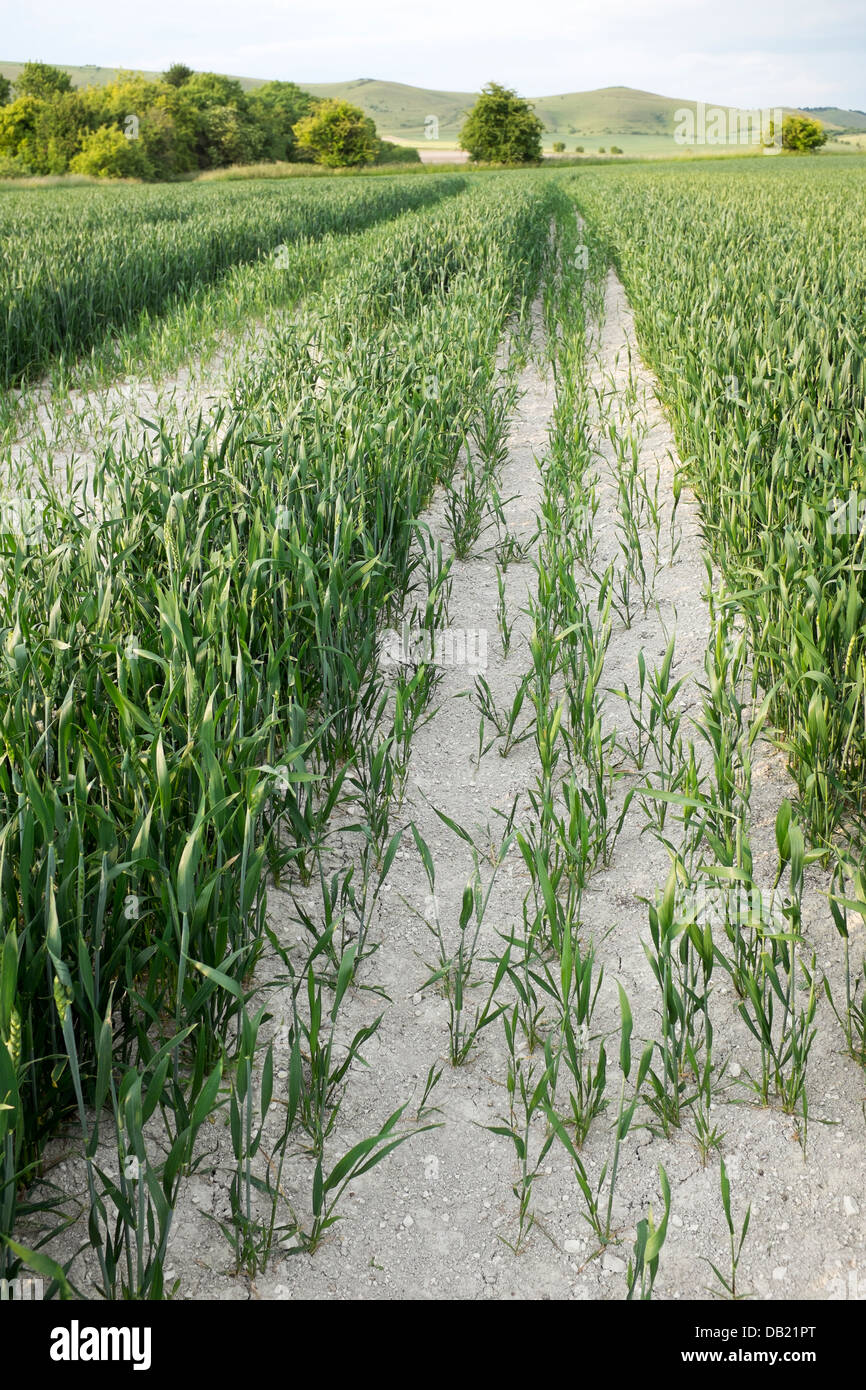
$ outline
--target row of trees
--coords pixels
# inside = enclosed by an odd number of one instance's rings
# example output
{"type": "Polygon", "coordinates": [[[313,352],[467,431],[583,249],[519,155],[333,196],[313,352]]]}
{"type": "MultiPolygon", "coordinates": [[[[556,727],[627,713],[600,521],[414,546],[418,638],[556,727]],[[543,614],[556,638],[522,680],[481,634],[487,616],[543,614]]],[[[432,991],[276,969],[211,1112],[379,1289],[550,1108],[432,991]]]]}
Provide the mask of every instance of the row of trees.
{"type": "MultiPolygon", "coordinates": [[[[291,82],[272,81],[246,93],[237,80],[211,73],[197,73],[177,63],[154,82],[130,72],[109,85],[75,90],[66,72],[41,62],[26,63],[13,87],[0,76],[0,176],[72,173],[163,180],[199,170],[264,161],[313,161],[333,168],[381,162],[418,162],[418,151],[379,140],[373,120],[345,101],[319,101],[291,82]]],[[[464,121],[459,144],[475,161],[516,165],[541,161],[543,124],[529,102],[497,83],[489,83],[464,121]]],[[[783,145],[788,149],[811,150],[826,140],[819,122],[792,114],[784,120],[783,145]]]]}
{"type": "MultiPolygon", "coordinates": [[[[560,141],[553,142],[552,149],[554,153],[562,153],[566,152],[566,147],[565,142],[560,141]]],[[[616,145],[611,145],[609,153],[616,155],[624,153],[623,149],[616,145]]],[[[584,153],[585,146],[577,144],[574,148],[576,153],[584,153]]],[[[606,151],[606,147],[598,147],[598,153],[604,154],[606,151]]]]}
{"type": "Polygon", "coordinates": [[[27,62],[13,85],[0,77],[0,175],[78,174],[163,180],[199,170],[264,161],[312,161],[333,166],[419,158],[414,150],[403,150],[379,139],[373,121],[345,102],[320,102],[293,83],[272,81],[246,93],[238,81],[212,73],[197,73],[178,63],[153,82],[131,72],[104,86],[75,89],[67,73],[46,63],[27,62]]]}

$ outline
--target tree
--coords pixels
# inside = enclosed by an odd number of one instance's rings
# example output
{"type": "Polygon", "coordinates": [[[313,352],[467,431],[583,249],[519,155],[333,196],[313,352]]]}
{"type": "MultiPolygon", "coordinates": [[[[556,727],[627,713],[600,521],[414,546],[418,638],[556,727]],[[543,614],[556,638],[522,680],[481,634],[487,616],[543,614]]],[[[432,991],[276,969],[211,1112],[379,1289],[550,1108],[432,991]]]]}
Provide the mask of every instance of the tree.
{"type": "Polygon", "coordinates": [[[170,88],[158,95],[153,102],[145,107],[141,117],[140,136],[141,144],[157,178],[166,178],[197,169],[195,148],[197,131],[196,113],[182,102],[179,89],[170,88]]]}
{"type": "Polygon", "coordinates": [[[36,127],[43,104],[34,97],[23,96],[0,109],[0,156],[11,162],[24,174],[45,172],[37,167],[36,150],[36,127]]]}
{"type": "Polygon", "coordinates": [[[70,160],[79,148],[82,134],[89,126],[87,106],[82,94],[73,89],[51,99],[39,103],[39,110],[35,124],[35,157],[41,173],[58,174],[65,172],[70,160]]]}
{"type": "Polygon", "coordinates": [[[487,84],[475,105],[469,113],[461,131],[460,147],[469,152],[473,160],[511,164],[523,164],[541,160],[541,136],[544,126],[529,103],[516,95],[514,91],[492,82],[487,84]]]}
{"type": "Polygon", "coordinates": [[[183,63],[173,63],[163,74],[163,80],[169,85],[178,88],[184,85],[194,74],[193,70],[183,63]]]}
{"type": "Polygon", "coordinates": [[[56,67],[41,62],[31,61],[24,64],[15,84],[16,97],[29,96],[46,100],[72,90],[71,79],[67,73],[56,67]]]}
{"type": "Polygon", "coordinates": [[[8,78],[0,74],[0,106],[10,103],[11,99],[11,84],[8,78]]]}
{"type": "Polygon", "coordinates": [[[315,108],[315,99],[292,82],[270,81],[249,93],[248,100],[250,114],[262,128],[264,135],[263,158],[277,160],[291,160],[297,156],[297,144],[293,131],[294,125],[315,108]]]}
{"type": "Polygon", "coordinates": [[[103,125],[96,132],[89,132],[83,137],[81,151],[72,158],[69,167],[71,172],[103,178],[119,178],[128,177],[147,178],[152,173],[145,154],[138,141],[128,140],[116,126],[103,125]]]}
{"type": "Polygon", "coordinates": [[[826,144],[827,136],[820,121],[814,120],[807,117],[791,114],[784,118],[782,130],[782,148],[804,152],[816,149],[826,144]]]}
{"type": "Polygon", "coordinates": [[[265,142],[263,131],[252,115],[247,95],[237,80],[215,73],[194,73],[178,91],[178,97],[187,109],[194,112],[197,129],[195,150],[197,165],[203,169],[250,162],[261,156],[265,142]]]}
{"type": "Polygon", "coordinates": [[[70,159],[79,148],[81,136],[88,128],[88,111],[81,93],[67,91],[50,102],[25,95],[0,108],[0,156],[9,161],[11,168],[23,175],[61,174],[66,171],[70,159]]]}
{"type": "Polygon", "coordinates": [[[319,102],[313,111],[294,125],[294,133],[300,147],[311,151],[317,163],[329,167],[356,166],[373,162],[378,154],[379,143],[374,123],[358,108],[345,101],[331,99],[319,102]]]}
{"type": "Polygon", "coordinates": [[[561,141],[557,141],[552,144],[552,149],[554,153],[561,153],[565,151],[565,142],[561,141]]]}
{"type": "Polygon", "coordinates": [[[163,81],[149,81],[140,75],[123,73],[113,82],[100,87],[89,87],[84,94],[88,107],[87,126],[93,131],[104,125],[115,125],[127,136],[131,135],[146,157],[154,178],[168,178],[197,169],[196,144],[200,131],[200,114],[184,97],[184,88],[176,88],[163,81]],[[136,123],[129,123],[129,116],[137,117],[136,123]]]}
{"type": "Polygon", "coordinates": [[[208,160],[211,167],[246,164],[255,161],[262,152],[261,132],[246,118],[246,114],[231,105],[210,106],[202,115],[202,129],[206,146],[208,160]]]}
{"type": "Polygon", "coordinates": [[[217,106],[233,106],[240,110],[247,110],[247,97],[239,81],[220,74],[208,72],[198,72],[192,74],[183,84],[184,95],[200,107],[217,106]]]}

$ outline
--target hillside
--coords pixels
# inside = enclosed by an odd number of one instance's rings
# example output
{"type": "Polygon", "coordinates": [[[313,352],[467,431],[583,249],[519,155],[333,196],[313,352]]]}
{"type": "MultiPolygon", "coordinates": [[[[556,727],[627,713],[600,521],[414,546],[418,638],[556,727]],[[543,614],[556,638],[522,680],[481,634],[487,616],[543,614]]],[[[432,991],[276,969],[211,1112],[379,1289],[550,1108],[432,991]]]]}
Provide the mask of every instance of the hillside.
{"type": "MultiPolygon", "coordinates": [[[[587,92],[577,92],[532,98],[537,113],[545,125],[546,144],[555,139],[631,136],[670,138],[674,130],[674,111],[696,103],[623,87],[610,87],[587,92]]],[[[352,82],[328,84],[306,84],[306,90],[318,96],[347,98],[373,117],[382,134],[412,141],[424,138],[424,120],[429,114],[439,117],[439,139],[447,141],[457,140],[464,113],[475,101],[475,93],[430,90],[370,79],[363,79],[352,82]]]]}
{"type": "Polygon", "coordinates": [[[843,130],[849,132],[866,132],[866,112],[854,109],[848,110],[835,107],[803,107],[804,111],[822,122],[826,128],[843,130]]]}
{"type": "Polygon", "coordinates": [[[441,139],[456,139],[466,112],[474,104],[476,93],[440,91],[373,79],[358,79],[350,82],[323,84],[303,84],[305,90],[318,97],[345,99],[360,107],[373,118],[381,134],[413,141],[424,138],[424,124],[427,116],[434,115],[439,119],[439,134],[441,139]]]}

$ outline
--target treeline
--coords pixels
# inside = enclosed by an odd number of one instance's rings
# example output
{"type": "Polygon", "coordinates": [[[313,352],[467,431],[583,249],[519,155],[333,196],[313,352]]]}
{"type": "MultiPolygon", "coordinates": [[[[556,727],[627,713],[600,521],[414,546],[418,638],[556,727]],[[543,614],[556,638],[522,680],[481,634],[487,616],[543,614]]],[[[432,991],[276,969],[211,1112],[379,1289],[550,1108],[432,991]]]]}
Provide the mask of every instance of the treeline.
{"type": "Polygon", "coordinates": [[[0,76],[0,178],[75,173],[108,178],[171,179],[198,171],[240,164],[275,161],[341,163],[344,155],[325,149],[316,134],[323,127],[342,130],[347,163],[416,162],[418,152],[378,139],[373,123],[358,109],[341,102],[321,102],[291,82],[271,81],[247,93],[238,81],[213,73],[196,73],[184,65],[175,63],[159,80],[148,80],[134,73],[121,73],[112,84],[75,89],[67,73],[46,63],[27,62],[14,83],[0,76]],[[361,138],[345,142],[347,128],[361,133],[361,138]]]}

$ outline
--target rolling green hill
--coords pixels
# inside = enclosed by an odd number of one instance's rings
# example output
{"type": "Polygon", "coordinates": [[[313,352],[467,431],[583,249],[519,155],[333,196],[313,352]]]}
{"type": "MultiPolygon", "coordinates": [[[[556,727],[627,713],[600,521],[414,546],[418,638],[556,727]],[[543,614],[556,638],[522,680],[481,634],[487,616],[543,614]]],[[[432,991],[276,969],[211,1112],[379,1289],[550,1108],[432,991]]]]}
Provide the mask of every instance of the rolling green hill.
{"type": "Polygon", "coordinates": [[[837,128],[847,132],[866,132],[866,112],[854,109],[849,110],[832,107],[819,107],[813,108],[805,107],[803,111],[821,121],[828,130],[837,128]]]}
{"type": "MultiPolygon", "coordinates": [[[[625,87],[610,88],[533,98],[534,107],[545,126],[545,145],[558,138],[568,143],[583,137],[595,144],[625,143],[616,137],[660,138],[667,146],[675,129],[674,111],[695,104],[625,87]]],[[[390,138],[423,142],[425,116],[436,115],[439,119],[439,139],[448,142],[457,140],[464,115],[475,101],[475,93],[445,92],[362,78],[351,83],[307,84],[305,89],[318,96],[344,98],[359,106],[374,119],[380,132],[390,138]]]]}
{"type": "MultiPolygon", "coordinates": [[[[545,125],[544,144],[548,149],[554,140],[563,140],[570,151],[578,143],[584,143],[588,152],[615,143],[627,153],[656,153],[670,151],[676,109],[695,106],[695,102],[620,86],[532,98],[536,110],[545,125]]],[[[445,146],[456,144],[464,115],[475,99],[475,93],[435,90],[375,79],[356,79],[345,83],[299,83],[314,96],[345,98],[371,115],[382,137],[410,144],[425,145],[425,119],[432,115],[439,119],[438,141],[445,146]]],[[[866,130],[866,113],[832,107],[815,109],[810,113],[822,121],[830,134],[866,130]]],[[[122,69],[91,66],[65,68],[76,86],[100,85],[114,80],[122,69]]],[[[23,64],[0,61],[0,73],[14,81],[23,64]]],[[[248,91],[262,84],[265,79],[237,78],[248,91]]],[[[142,75],[153,78],[159,74],[146,72],[142,75]]],[[[293,74],[280,74],[285,78],[295,79],[293,74]]]]}
{"type": "Polygon", "coordinates": [[[324,84],[304,84],[304,88],[316,97],[345,99],[360,107],[374,120],[380,133],[387,137],[413,141],[424,140],[425,118],[432,114],[438,118],[440,140],[456,140],[466,112],[473,104],[476,98],[474,93],[439,91],[372,79],[359,79],[351,82],[324,84]]]}

